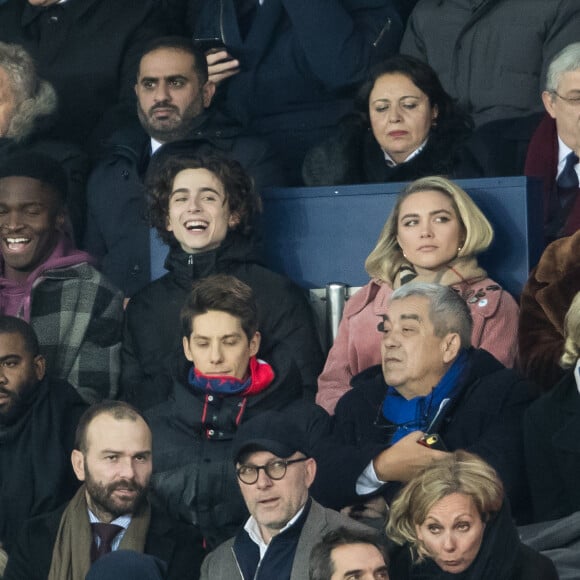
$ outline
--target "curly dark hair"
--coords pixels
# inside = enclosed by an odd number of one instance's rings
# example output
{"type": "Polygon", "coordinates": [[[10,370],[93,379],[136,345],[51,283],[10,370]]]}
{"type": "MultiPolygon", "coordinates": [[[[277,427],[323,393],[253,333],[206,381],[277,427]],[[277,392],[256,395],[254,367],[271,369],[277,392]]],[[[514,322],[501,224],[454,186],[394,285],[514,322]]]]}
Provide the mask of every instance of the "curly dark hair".
{"type": "Polygon", "coordinates": [[[169,211],[169,204],[174,180],[177,174],[184,170],[191,169],[206,169],[215,175],[223,185],[231,214],[236,214],[239,219],[238,223],[232,228],[247,236],[251,233],[256,216],[262,211],[262,202],[260,196],[255,192],[252,180],[243,168],[237,161],[213,154],[188,155],[184,154],[164,156],[150,166],[146,180],[146,184],[150,201],[149,217],[152,226],[156,228],[161,239],[168,245],[177,245],[174,235],[166,229],[169,211]]]}

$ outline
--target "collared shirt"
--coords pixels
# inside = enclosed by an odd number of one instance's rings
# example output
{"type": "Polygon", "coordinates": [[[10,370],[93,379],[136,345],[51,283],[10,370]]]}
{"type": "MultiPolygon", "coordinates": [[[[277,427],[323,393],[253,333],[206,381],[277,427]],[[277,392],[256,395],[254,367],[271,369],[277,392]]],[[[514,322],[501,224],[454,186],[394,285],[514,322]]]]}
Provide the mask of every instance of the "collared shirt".
{"type": "Polygon", "coordinates": [[[577,388],[580,394],[580,358],[576,363],[576,365],[574,371],[574,376],[577,386],[577,388]]]}
{"type": "Polygon", "coordinates": [[[164,144],[152,138],[151,139],[151,153],[154,154],[155,154],[158,149],[164,144]]]}
{"type": "MultiPolygon", "coordinates": [[[[132,518],[131,514],[127,514],[119,517],[108,523],[114,524],[120,526],[124,528],[114,539],[111,544],[111,550],[115,552],[118,548],[123,538],[126,533],[127,529],[131,522],[132,518]]],[[[90,523],[102,523],[94,514],[89,508],[88,512],[90,523]]],[[[97,536],[95,536],[95,540],[98,547],[100,543],[100,538],[97,536]]]]}
{"type": "MultiPolygon", "coordinates": [[[[262,560],[268,548],[269,544],[263,540],[257,521],[251,515],[243,527],[253,542],[258,546],[260,553],[260,561],[262,560]]],[[[300,517],[304,510],[305,506],[303,506],[295,515],[279,532],[279,534],[290,528],[300,517]]]]}
{"type": "MultiPolygon", "coordinates": [[[[556,179],[559,177],[565,166],[567,156],[573,151],[558,137],[558,163],[556,179]]],[[[575,170],[580,182],[580,163],[575,164],[575,170]]]]}
{"type": "MultiPolygon", "coordinates": [[[[406,163],[415,157],[420,154],[425,147],[427,143],[428,139],[424,139],[426,140],[401,163],[406,163]]],[[[389,167],[393,167],[398,165],[387,152],[383,150],[385,161],[389,167]]]]}

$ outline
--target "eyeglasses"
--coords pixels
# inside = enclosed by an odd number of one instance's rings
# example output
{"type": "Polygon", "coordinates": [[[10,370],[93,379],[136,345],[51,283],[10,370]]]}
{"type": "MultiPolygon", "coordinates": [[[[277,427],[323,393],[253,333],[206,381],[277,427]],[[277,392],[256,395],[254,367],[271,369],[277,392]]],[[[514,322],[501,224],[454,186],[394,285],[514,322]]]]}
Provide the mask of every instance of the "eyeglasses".
{"type": "Polygon", "coordinates": [[[551,91],[551,93],[555,95],[564,101],[572,106],[576,107],[580,107],[580,96],[570,97],[565,97],[561,95],[556,91],[551,91]]]}
{"type": "Polygon", "coordinates": [[[305,457],[291,460],[282,460],[280,459],[271,461],[266,464],[261,466],[251,465],[241,465],[236,471],[237,476],[241,482],[250,485],[254,484],[258,481],[259,475],[259,471],[263,469],[267,476],[273,480],[280,480],[284,478],[289,465],[305,461],[309,458],[305,457]]]}

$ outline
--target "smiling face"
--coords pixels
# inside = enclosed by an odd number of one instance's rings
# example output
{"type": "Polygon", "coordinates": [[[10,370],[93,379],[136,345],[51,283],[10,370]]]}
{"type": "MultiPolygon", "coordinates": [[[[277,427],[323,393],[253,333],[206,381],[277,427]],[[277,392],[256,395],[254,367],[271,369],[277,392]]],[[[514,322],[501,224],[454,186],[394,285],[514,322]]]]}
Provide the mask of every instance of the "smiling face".
{"type": "Polygon", "coordinates": [[[577,151],[580,147],[580,70],[575,70],[566,72],[561,75],[557,90],[558,95],[545,91],[543,92],[542,96],[545,107],[550,116],[555,119],[557,128],[558,135],[567,146],[572,149],[577,151]],[[570,101],[565,99],[575,99],[575,101],[570,101]]]}
{"type": "Polygon", "coordinates": [[[85,482],[87,502],[90,509],[102,522],[107,523],[122,515],[134,513],[145,498],[152,471],[151,434],[148,426],[142,418],[118,420],[108,413],[102,413],[94,418],[88,425],[86,435],[87,447],[85,455],[79,450],[73,450],[72,455],[73,468],[78,479],[85,482]]]}
{"type": "Polygon", "coordinates": [[[430,190],[414,193],[405,198],[400,206],[397,227],[397,240],[406,258],[415,268],[418,274],[427,275],[431,272],[436,272],[450,262],[456,257],[465,237],[464,228],[460,222],[451,198],[439,191],[430,190]]]}
{"type": "Polygon", "coordinates": [[[243,330],[240,319],[224,311],[211,310],[206,313],[195,316],[192,322],[192,332],[190,337],[183,337],[183,347],[186,358],[191,361],[197,370],[205,375],[231,376],[241,380],[247,378],[250,358],[256,355],[259,349],[260,341],[260,335],[257,331],[250,341],[243,330]]]}
{"type": "Polygon", "coordinates": [[[0,178],[0,219],[1,251],[5,265],[5,276],[10,279],[20,281],[26,279],[29,274],[48,258],[56,245],[60,229],[64,222],[64,214],[58,194],[50,187],[38,180],[30,177],[15,176],[0,178]]]}
{"type": "Polygon", "coordinates": [[[417,537],[427,551],[440,568],[446,572],[457,574],[466,570],[476,558],[482,543],[485,525],[471,497],[460,493],[454,493],[436,502],[430,509],[424,522],[416,527],[417,537]]]}
{"type": "Polygon", "coordinates": [[[16,96],[12,88],[9,76],[5,69],[0,66],[0,137],[6,136],[11,121],[16,111],[17,104],[16,100],[16,96]]]}
{"type": "Polygon", "coordinates": [[[338,546],[331,551],[332,567],[334,571],[330,580],[389,580],[388,569],[383,556],[376,546],[371,544],[359,543],[354,544],[347,544],[338,546]]]}
{"type": "Polygon", "coordinates": [[[45,360],[41,355],[34,356],[27,350],[25,341],[20,333],[1,333],[0,338],[0,425],[10,425],[19,418],[26,405],[28,397],[45,374],[45,360]]]}
{"type": "Polygon", "coordinates": [[[179,49],[167,48],[160,48],[144,55],[141,60],[137,82],[135,89],[138,101],[138,114],[141,124],[150,136],[163,143],[185,138],[190,130],[193,120],[197,117],[210,105],[216,86],[209,81],[201,85],[194,67],[194,56],[179,49]]]}
{"type": "Polygon", "coordinates": [[[375,139],[383,150],[397,163],[402,163],[426,140],[433,123],[438,113],[436,107],[431,107],[428,97],[407,76],[400,73],[390,73],[381,76],[376,80],[369,97],[369,113],[371,126],[375,139]]]}
{"type": "Polygon", "coordinates": [[[384,329],[381,346],[383,376],[387,384],[396,388],[401,395],[408,399],[418,396],[426,396],[437,385],[457,355],[460,347],[460,341],[458,333],[450,333],[442,337],[436,336],[434,327],[429,314],[429,300],[422,296],[411,296],[390,302],[388,314],[383,324],[384,329]]]}
{"type": "Polygon", "coordinates": [[[202,168],[181,170],[176,176],[173,182],[172,194],[169,199],[167,230],[173,233],[183,250],[188,253],[197,253],[214,249],[220,246],[227,234],[229,228],[233,228],[239,221],[236,215],[230,213],[227,197],[223,184],[212,172],[202,168]]]}
{"type": "MultiPolygon", "coordinates": [[[[249,511],[257,522],[263,539],[267,542],[281,530],[304,505],[308,498],[308,490],[314,480],[316,469],[315,459],[310,458],[305,461],[288,465],[285,476],[280,480],[273,480],[269,478],[263,469],[258,471],[259,475],[257,482],[253,484],[246,484],[238,480],[243,497],[249,511]]],[[[244,465],[262,466],[272,461],[282,459],[267,451],[258,451],[244,458],[244,465]]],[[[303,455],[298,452],[285,459],[291,460],[299,458],[303,455]]],[[[236,467],[240,466],[239,462],[236,467]]]]}

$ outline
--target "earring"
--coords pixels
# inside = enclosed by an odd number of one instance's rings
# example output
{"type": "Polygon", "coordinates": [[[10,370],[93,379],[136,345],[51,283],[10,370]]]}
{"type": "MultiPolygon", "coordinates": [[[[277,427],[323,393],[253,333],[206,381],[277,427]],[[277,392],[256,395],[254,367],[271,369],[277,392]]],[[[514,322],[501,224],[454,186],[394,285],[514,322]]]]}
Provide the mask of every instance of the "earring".
{"type": "Polygon", "coordinates": [[[457,249],[457,253],[459,254],[463,248],[463,244],[460,244],[457,249]]]}

